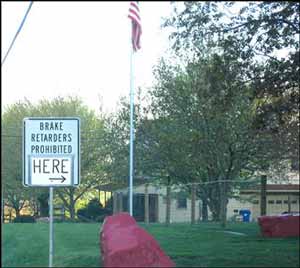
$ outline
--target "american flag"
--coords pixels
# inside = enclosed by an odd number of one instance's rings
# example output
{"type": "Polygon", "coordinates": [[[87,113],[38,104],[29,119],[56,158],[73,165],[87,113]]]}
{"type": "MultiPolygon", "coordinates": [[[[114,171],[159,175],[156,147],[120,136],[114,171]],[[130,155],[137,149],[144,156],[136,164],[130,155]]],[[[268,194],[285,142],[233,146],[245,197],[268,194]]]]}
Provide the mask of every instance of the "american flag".
{"type": "Polygon", "coordinates": [[[141,48],[140,43],[140,38],[142,31],[141,26],[141,22],[139,9],[139,5],[138,1],[131,1],[130,4],[128,17],[131,19],[132,23],[132,42],[133,50],[136,51],[141,48]]]}

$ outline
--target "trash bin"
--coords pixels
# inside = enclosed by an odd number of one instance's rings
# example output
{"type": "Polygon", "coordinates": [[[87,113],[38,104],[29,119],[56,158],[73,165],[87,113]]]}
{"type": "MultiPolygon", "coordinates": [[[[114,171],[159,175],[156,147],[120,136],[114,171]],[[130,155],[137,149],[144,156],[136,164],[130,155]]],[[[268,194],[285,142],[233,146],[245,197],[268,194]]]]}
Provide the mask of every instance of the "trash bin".
{"type": "Polygon", "coordinates": [[[250,222],[250,218],[251,212],[249,209],[243,209],[239,211],[239,216],[240,214],[243,218],[243,222],[250,222]]]}

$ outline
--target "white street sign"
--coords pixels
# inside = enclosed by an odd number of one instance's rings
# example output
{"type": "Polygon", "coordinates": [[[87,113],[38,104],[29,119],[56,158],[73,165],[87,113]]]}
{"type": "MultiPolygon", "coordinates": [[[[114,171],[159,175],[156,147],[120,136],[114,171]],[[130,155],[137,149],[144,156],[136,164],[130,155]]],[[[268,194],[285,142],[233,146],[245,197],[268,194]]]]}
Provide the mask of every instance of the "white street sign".
{"type": "Polygon", "coordinates": [[[23,121],[24,125],[23,134],[23,184],[26,186],[75,186],[79,185],[80,169],[80,134],[79,127],[80,123],[79,118],[50,118],[25,118],[23,121]]]}

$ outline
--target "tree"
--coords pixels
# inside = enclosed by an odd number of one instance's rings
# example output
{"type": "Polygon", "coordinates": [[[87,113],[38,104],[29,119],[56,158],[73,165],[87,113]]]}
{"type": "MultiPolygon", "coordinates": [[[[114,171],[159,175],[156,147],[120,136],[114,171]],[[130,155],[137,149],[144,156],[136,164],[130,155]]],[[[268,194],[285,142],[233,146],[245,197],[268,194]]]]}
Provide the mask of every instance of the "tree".
{"type": "MultiPolygon", "coordinates": [[[[81,119],[81,184],[77,187],[65,187],[57,188],[55,191],[69,212],[72,219],[75,217],[75,205],[78,200],[82,196],[93,187],[96,186],[106,179],[106,174],[103,167],[106,160],[106,156],[104,152],[104,120],[96,115],[93,111],[89,110],[78,97],[71,97],[65,98],[58,97],[51,101],[45,100],[40,101],[36,106],[27,101],[24,103],[18,103],[9,107],[3,116],[4,122],[3,129],[8,136],[13,136],[16,129],[21,134],[22,124],[23,117],[37,117],[58,116],[56,117],[76,116],[81,119]]],[[[18,136],[20,146],[17,154],[18,158],[13,163],[7,162],[5,170],[11,174],[15,170],[17,173],[17,182],[18,188],[9,183],[12,187],[14,192],[20,188],[20,193],[24,193],[28,191],[22,186],[21,172],[22,168],[21,149],[21,135],[18,136]]],[[[42,202],[46,202],[47,198],[42,198],[45,194],[46,189],[43,189],[39,198],[42,202]]],[[[11,158],[15,157],[12,152],[8,155],[11,158]]],[[[32,193],[32,188],[27,190],[32,193]]],[[[10,142],[8,146],[13,146],[10,142]]],[[[6,157],[4,161],[9,158],[6,157]]]]}
{"type": "Polygon", "coordinates": [[[81,120],[81,177],[82,177],[80,185],[77,188],[71,187],[58,188],[56,192],[69,212],[71,219],[75,219],[75,204],[85,193],[95,186],[96,186],[106,179],[104,169],[105,157],[107,156],[103,153],[104,143],[103,145],[104,129],[104,122],[102,118],[97,117],[93,111],[88,109],[79,98],[71,98],[68,99],[58,98],[53,101],[42,101],[36,109],[44,116],[78,116],[81,120]]]}
{"type": "MultiPolygon", "coordinates": [[[[108,154],[109,164],[107,167],[107,171],[112,181],[113,182],[117,183],[121,181],[127,181],[129,169],[128,170],[129,156],[129,105],[125,99],[120,99],[120,103],[118,111],[114,114],[111,114],[106,118],[105,123],[108,130],[106,136],[105,136],[108,154]]],[[[135,125],[137,122],[136,115],[134,119],[135,125]]]]}
{"type": "Polygon", "coordinates": [[[49,193],[45,191],[38,195],[37,199],[39,203],[39,207],[40,215],[42,217],[48,217],[49,213],[49,193]]]}
{"type": "MultiPolygon", "coordinates": [[[[137,100],[135,104],[134,121],[134,178],[151,178],[151,183],[167,186],[167,193],[166,198],[167,204],[166,223],[170,224],[170,211],[171,187],[174,183],[175,179],[175,173],[174,168],[177,165],[170,165],[169,162],[176,160],[179,164],[180,147],[175,153],[174,149],[178,143],[177,138],[181,137],[174,134],[172,123],[162,118],[158,120],[149,119],[150,110],[149,106],[143,106],[143,97],[140,90],[137,93],[137,100]]],[[[107,121],[110,130],[108,133],[110,158],[111,164],[109,167],[109,174],[111,174],[112,182],[116,184],[124,185],[128,178],[129,150],[129,102],[125,99],[121,99],[121,104],[118,112],[114,115],[109,117],[107,121]]]]}
{"type": "Polygon", "coordinates": [[[179,127],[166,117],[157,117],[155,108],[153,111],[154,118],[152,120],[144,118],[137,130],[137,136],[139,140],[137,144],[138,148],[137,152],[140,156],[138,159],[139,172],[145,176],[152,178],[151,182],[158,185],[166,186],[166,224],[169,225],[171,216],[171,195],[172,197],[171,186],[178,184],[178,178],[185,178],[187,170],[185,163],[185,148],[181,145],[184,144],[184,135],[178,134],[179,127]]]}
{"type": "Polygon", "coordinates": [[[29,101],[25,101],[25,102],[12,105],[6,109],[2,116],[1,147],[1,155],[2,153],[1,162],[2,170],[1,178],[2,182],[4,203],[15,210],[16,216],[20,216],[20,211],[27,205],[26,201],[31,199],[38,192],[28,188],[25,188],[22,184],[22,119],[32,113],[33,107],[29,101]]]}
{"type": "Polygon", "coordinates": [[[104,218],[104,216],[112,214],[110,213],[112,212],[108,209],[104,208],[97,198],[94,198],[90,200],[86,207],[82,208],[77,211],[77,214],[80,218],[80,215],[83,219],[87,219],[95,221],[95,220],[99,219],[99,216],[103,216],[101,218],[102,221],[104,218]]]}
{"type": "Polygon", "coordinates": [[[226,58],[236,60],[243,75],[243,82],[249,85],[252,89],[252,96],[256,101],[256,119],[254,126],[261,136],[261,140],[265,142],[261,148],[261,157],[265,160],[281,161],[287,159],[298,162],[299,156],[299,70],[299,35],[300,31],[299,16],[299,3],[293,2],[250,2],[243,5],[238,14],[234,14],[229,10],[238,3],[232,2],[184,2],[184,9],[180,12],[175,8],[173,16],[165,21],[164,26],[174,28],[170,37],[173,42],[173,48],[178,53],[186,54],[187,49],[190,57],[202,58],[213,53],[223,54],[226,58]],[[280,57],[280,52],[288,53],[287,57],[280,57]]]}
{"type": "Polygon", "coordinates": [[[249,89],[241,81],[238,65],[234,61],[230,61],[214,53],[211,58],[188,63],[184,71],[177,67],[171,67],[163,61],[156,71],[157,75],[157,84],[152,93],[153,101],[152,105],[154,114],[161,118],[167,118],[173,125],[171,138],[175,143],[170,147],[173,153],[165,152],[169,155],[175,154],[176,148],[180,148],[180,153],[168,164],[168,168],[176,168],[175,176],[182,183],[201,182],[215,182],[214,187],[202,188],[215,220],[225,220],[226,204],[232,187],[230,181],[240,178],[243,169],[247,168],[251,159],[255,154],[255,134],[251,129],[253,121],[253,105],[249,96],[249,89]]]}
{"type": "MultiPolygon", "coordinates": [[[[121,97],[120,101],[119,108],[115,114],[110,114],[106,119],[106,127],[108,131],[106,133],[106,150],[108,153],[108,161],[109,163],[106,170],[109,175],[111,182],[122,187],[128,182],[129,172],[129,151],[130,129],[130,105],[127,99],[121,97]]],[[[137,100],[134,109],[134,138],[133,136],[134,143],[134,153],[133,170],[134,176],[143,177],[142,167],[140,159],[142,155],[140,144],[140,139],[138,132],[141,123],[145,116],[142,105],[141,106],[142,98],[141,91],[138,89],[137,96],[137,100]]]]}

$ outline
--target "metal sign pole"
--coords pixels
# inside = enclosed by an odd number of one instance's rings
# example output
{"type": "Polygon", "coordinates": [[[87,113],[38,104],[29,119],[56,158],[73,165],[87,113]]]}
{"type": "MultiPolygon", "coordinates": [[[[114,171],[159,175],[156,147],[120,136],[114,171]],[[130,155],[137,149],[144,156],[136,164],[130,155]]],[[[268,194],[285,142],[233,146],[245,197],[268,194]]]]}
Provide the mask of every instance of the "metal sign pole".
{"type": "Polygon", "coordinates": [[[53,267],[53,187],[50,187],[49,190],[50,190],[49,195],[49,230],[49,266],[50,268],[53,267]]]}
{"type": "Polygon", "coordinates": [[[49,207],[49,268],[53,267],[54,249],[53,201],[53,197],[54,187],[77,186],[80,184],[80,118],[76,117],[31,117],[23,119],[23,185],[33,187],[31,186],[49,187],[49,199],[48,203],[49,207]],[[57,140],[53,139],[54,135],[62,135],[69,138],[63,140],[64,144],[57,144],[57,140]],[[38,139],[38,135],[48,135],[48,139],[42,140],[38,139]],[[49,129],[51,131],[49,135],[49,129]]]}

